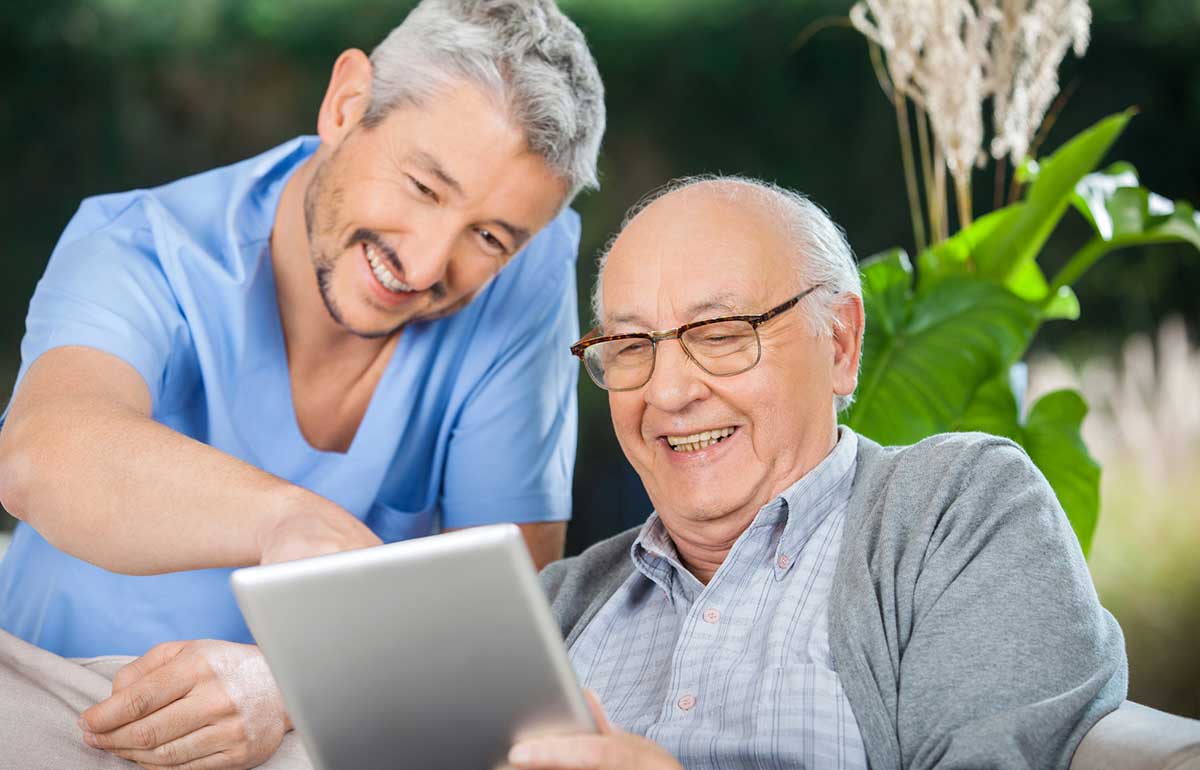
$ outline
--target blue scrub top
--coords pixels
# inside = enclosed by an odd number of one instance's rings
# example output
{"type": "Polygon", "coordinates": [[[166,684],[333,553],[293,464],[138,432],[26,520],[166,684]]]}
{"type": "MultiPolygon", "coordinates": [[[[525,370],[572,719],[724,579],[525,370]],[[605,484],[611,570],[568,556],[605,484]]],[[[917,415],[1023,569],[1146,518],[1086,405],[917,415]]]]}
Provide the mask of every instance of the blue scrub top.
{"type": "MultiPolygon", "coordinates": [[[[333,500],[360,518],[386,542],[432,534],[440,527],[568,519],[575,448],[577,368],[567,349],[578,336],[574,264],[579,242],[579,216],[567,209],[536,236],[466,308],[448,318],[406,326],[347,453],[317,451],[302,437],[295,416],[268,242],[284,181],[318,147],[316,138],[299,138],[252,159],[149,190],[101,196],[84,201],[62,236],[31,301],[18,381],[41,354],[57,346],[84,345],[116,355],[135,367],[150,388],[154,420],[333,500]]],[[[252,641],[229,588],[229,569],[214,569],[153,576],[120,576],[67,555],[22,522],[0,567],[0,627],[36,645],[64,656],[139,655],[161,641],[204,638],[252,641]]]]}

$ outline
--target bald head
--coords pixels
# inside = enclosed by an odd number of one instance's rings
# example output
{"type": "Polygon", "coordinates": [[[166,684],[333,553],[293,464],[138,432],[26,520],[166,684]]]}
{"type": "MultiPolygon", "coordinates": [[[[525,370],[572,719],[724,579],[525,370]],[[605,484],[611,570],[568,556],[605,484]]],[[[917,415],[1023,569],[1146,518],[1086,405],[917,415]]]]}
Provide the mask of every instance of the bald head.
{"type": "MultiPolygon", "coordinates": [[[[627,214],[618,233],[599,258],[591,305],[597,324],[611,330],[611,310],[607,315],[604,300],[606,277],[610,260],[629,260],[645,267],[662,266],[665,259],[690,260],[689,248],[715,251],[717,256],[752,250],[750,261],[730,260],[728,264],[710,263],[708,268],[728,273],[722,278],[731,284],[754,277],[733,273],[770,273],[785,277],[793,294],[816,285],[823,287],[803,303],[802,311],[816,334],[829,335],[838,324],[837,304],[861,297],[861,282],[854,257],[844,234],[821,208],[799,193],[759,180],[734,176],[707,176],[679,179],[645,196],[627,214]],[[685,242],[692,245],[682,250],[676,247],[685,242]]],[[[836,404],[840,410],[850,404],[850,397],[839,397],[836,404]]],[[[760,312],[765,309],[738,308],[735,312],[760,312]]]]}

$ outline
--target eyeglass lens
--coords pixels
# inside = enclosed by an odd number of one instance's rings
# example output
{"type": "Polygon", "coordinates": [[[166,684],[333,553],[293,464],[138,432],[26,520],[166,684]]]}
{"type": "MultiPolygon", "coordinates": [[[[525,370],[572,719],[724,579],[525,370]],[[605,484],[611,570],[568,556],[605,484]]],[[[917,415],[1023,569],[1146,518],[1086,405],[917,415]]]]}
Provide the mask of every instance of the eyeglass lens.
{"type": "MultiPolygon", "coordinates": [[[[715,376],[728,376],[746,371],[759,361],[760,347],[756,329],[748,321],[724,321],[690,328],[683,333],[679,340],[687,353],[702,369],[715,376]]],[[[655,344],[647,338],[628,338],[609,341],[590,346],[585,350],[584,357],[589,374],[598,385],[609,390],[626,390],[639,388],[648,382],[654,370],[655,344]]]]}

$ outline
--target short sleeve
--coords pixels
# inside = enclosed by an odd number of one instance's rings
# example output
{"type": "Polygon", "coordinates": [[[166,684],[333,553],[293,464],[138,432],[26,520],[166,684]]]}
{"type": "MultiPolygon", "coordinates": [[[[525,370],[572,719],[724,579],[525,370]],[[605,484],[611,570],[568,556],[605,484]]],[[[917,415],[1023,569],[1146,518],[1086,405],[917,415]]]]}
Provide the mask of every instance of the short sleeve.
{"type": "Polygon", "coordinates": [[[443,527],[458,527],[504,522],[564,521],[570,517],[572,479],[576,445],[577,423],[576,385],[579,371],[568,347],[579,337],[574,259],[578,244],[578,225],[564,233],[561,221],[551,225],[560,230],[541,247],[556,253],[542,255],[536,264],[547,267],[525,291],[492,298],[500,311],[486,323],[513,330],[502,338],[496,359],[469,396],[450,436],[441,502],[443,527]]]}
{"type": "Polygon", "coordinates": [[[145,380],[156,408],[160,402],[167,363],[176,345],[187,336],[187,327],[171,287],[157,257],[152,231],[138,213],[136,202],[99,226],[88,228],[89,220],[96,220],[98,204],[86,201],[55,249],[30,302],[21,349],[22,363],[18,382],[36,359],[51,349],[67,346],[85,346],[109,353],[129,363],[145,380]]]}

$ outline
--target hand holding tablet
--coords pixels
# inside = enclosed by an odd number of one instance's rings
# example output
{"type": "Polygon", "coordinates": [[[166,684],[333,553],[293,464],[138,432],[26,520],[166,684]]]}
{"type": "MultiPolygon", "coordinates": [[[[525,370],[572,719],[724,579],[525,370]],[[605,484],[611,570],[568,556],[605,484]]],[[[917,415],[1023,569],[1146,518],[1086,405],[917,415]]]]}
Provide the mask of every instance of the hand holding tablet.
{"type": "Polygon", "coordinates": [[[446,770],[490,769],[504,766],[510,749],[525,739],[596,732],[596,724],[576,682],[560,636],[517,527],[497,524],[372,548],[235,571],[231,581],[243,613],[274,674],[293,721],[318,770],[380,766],[387,764],[446,770]]]}

